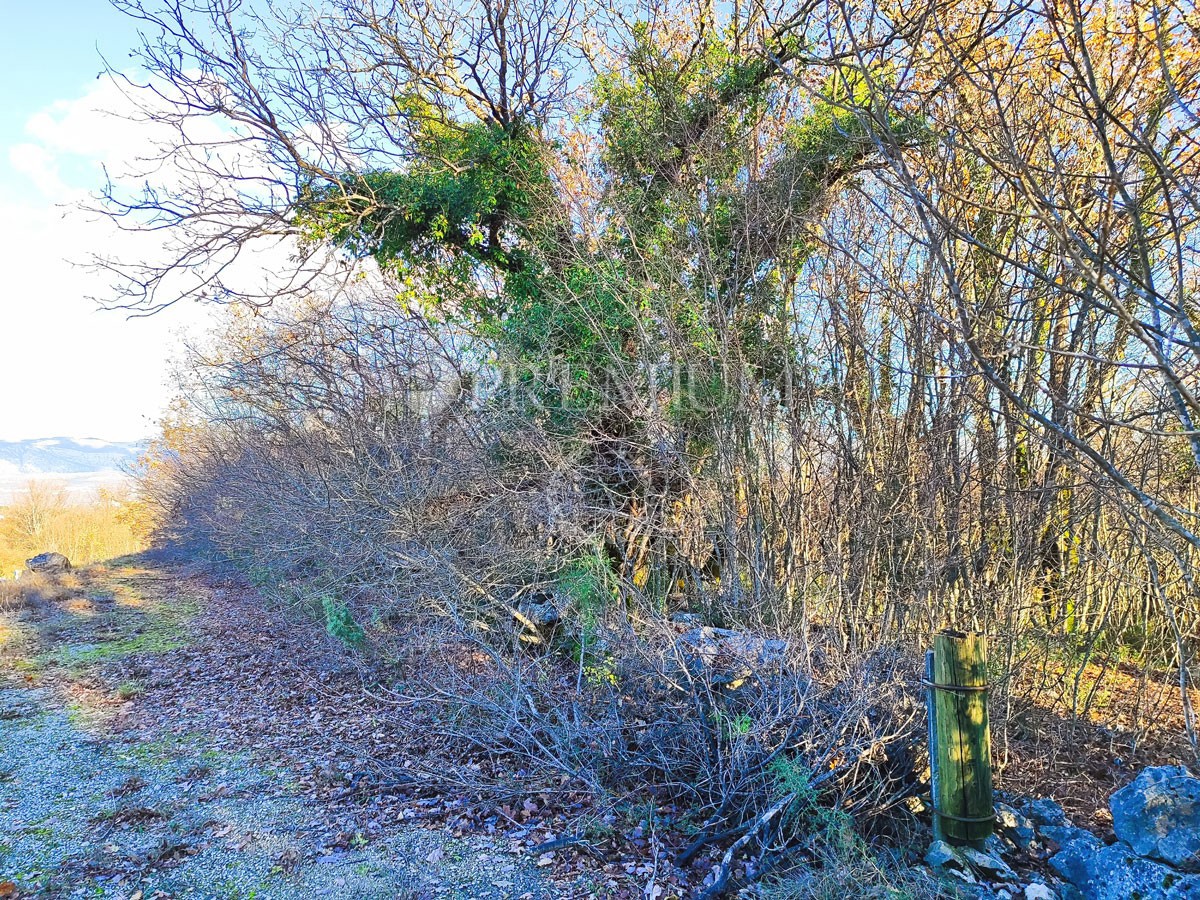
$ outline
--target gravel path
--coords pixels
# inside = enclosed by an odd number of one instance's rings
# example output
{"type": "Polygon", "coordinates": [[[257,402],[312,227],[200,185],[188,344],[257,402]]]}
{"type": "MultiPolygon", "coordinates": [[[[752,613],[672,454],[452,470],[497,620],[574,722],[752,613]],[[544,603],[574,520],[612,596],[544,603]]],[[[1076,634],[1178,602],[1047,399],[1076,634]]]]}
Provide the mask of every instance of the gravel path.
{"type": "Polygon", "coordinates": [[[330,809],[295,779],[295,771],[250,741],[232,745],[226,731],[202,728],[206,714],[215,721],[229,710],[190,709],[187,732],[154,710],[155,663],[177,654],[194,660],[195,621],[207,604],[202,592],[167,596],[171,578],[133,566],[68,576],[66,591],[0,614],[0,897],[120,897],[132,900],[173,897],[254,898],[358,898],[479,897],[548,898],[568,895],[504,843],[406,823],[386,810],[377,814],[371,828],[331,848],[329,834],[330,809]]]}

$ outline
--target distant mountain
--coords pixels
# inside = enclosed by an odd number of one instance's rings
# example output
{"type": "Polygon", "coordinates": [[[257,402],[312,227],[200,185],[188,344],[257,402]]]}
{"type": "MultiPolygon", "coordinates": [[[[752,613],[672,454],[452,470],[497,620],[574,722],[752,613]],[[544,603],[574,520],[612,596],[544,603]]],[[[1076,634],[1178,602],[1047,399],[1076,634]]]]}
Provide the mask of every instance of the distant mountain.
{"type": "Polygon", "coordinates": [[[53,437],[15,441],[0,441],[0,476],[12,477],[22,475],[74,475],[92,473],[109,473],[120,470],[135,461],[145,448],[145,444],[140,442],[112,442],[86,438],[53,437]]]}

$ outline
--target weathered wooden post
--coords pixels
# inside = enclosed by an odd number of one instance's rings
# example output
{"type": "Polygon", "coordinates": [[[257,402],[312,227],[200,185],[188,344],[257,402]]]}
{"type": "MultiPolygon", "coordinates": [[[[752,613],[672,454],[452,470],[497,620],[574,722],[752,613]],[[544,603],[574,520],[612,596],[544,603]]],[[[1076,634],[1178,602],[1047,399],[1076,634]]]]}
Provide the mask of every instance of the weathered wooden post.
{"type": "Polygon", "coordinates": [[[934,729],[931,762],[934,774],[931,785],[935,820],[935,836],[938,831],[952,844],[979,846],[994,832],[994,814],[987,699],[987,671],[986,638],[981,634],[946,630],[935,635],[932,676],[928,681],[933,697],[934,729]]]}

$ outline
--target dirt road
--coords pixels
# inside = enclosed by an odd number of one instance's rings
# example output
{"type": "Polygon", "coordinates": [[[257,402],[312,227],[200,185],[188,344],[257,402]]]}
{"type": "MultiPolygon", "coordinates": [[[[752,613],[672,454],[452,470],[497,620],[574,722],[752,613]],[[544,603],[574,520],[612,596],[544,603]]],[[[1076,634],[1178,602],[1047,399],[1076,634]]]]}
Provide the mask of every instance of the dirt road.
{"type": "Polygon", "coordinates": [[[360,694],[338,686],[354,680],[343,657],[321,655],[322,635],[295,632],[235,601],[221,588],[144,558],[70,574],[48,595],[0,611],[0,898],[31,896],[256,898],[556,897],[572,895],[505,840],[463,835],[444,818],[423,815],[433,801],[355,791],[370,763],[348,748],[347,729],[372,729],[371,710],[355,708],[360,694]]]}

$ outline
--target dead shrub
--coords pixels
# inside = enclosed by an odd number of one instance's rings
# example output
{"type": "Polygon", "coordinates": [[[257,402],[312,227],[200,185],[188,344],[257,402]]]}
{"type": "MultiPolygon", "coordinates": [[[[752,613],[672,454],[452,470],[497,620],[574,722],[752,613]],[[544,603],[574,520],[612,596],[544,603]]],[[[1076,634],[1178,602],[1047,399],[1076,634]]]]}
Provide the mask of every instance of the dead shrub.
{"type": "Polygon", "coordinates": [[[533,424],[465,399],[460,359],[435,353],[416,324],[375,306],[323,304],[286,317],[286,342],[259,318],[236,323],[239,344],[275,350],[232,365],[196,364],[193,421],[171,427],[180,436],[146,462],[143,500],[161,513],[162,533],[233,563],[263,594],[313,610],[330,630],[405,673],[393,727],[404,734],[405,754],[430,784],[501,804],[539,794],[571,797],[593,825],[635,809],[669,810],[681,864],[738,844],[738,856],[788,854],[804,844],[804,827],[819,806],[882,822],[917,787],[911,749],[924,729],[915,664],[894,647],[845,650],[836,633],[766,613],[791,601],[764,585],[752,596],[729,568],[718,573],[699,548],[704,534],[692,534],[696,567],[686,569],[681,542],[621,516],[619,500],[596,496],[598,480],[533,424]],[[736,637],[711,654],[683,638],[670,616],[683,608],[702,624],[727,626],[736,637]],[[291,415],[296,383],[321,396],[320,414],[291,415]],[[231,391],[253,407],[242,419],[221,418],[231,391]],[[673,541],[670,564],[642,566],[640,546],[662,556],[673,541]],[[746,648],[765,648],[769,639],[783,647],[758,660],[739,659],[746,648]],[[325,383],[322,372],[353,370],[354,379],[325,383]],[[362,319],[387,323],[387,329],[363,328],[362,319]]]}
{"type": "Polygon", "coordinates": [[[0,612],[12,612],[23,608],[32,602],[32,596],[19,581],[3,580],[0,584],[0,612]]]}
{"type": "Polygon", "coordinates": [[[586,830],[631,810],[674,811],[673,819],[660,822],[661,831],[675,833],[677,864],[687,866],[702,855],[722,852],[739,837],[750,836],[738,853],[778,861],[805,845],[810,826],[829,808],[866,826],[908,814],[897,810],[898,801],[917,792],[918,780],[912,749],[924,732],[917,669],[910,659],[889,650],[850,656],[828,649],[801,655],[791,646],[778,662],[750,672],[700,664],[667,623],[633,625],[616,614],[592,625],[584,641],[573,626],[547,651],[515,650],[517,635],[449,619],[415,650],[405,690],[405,713],[395,725],[415,733],[408,750],[426,754],[421,767],[428,779],[502,803],[533,795],[589,797],[579,827],[586,830]],[[414,697],[422,708],[438,710],[432,719],[412,717],[414,697]]]}

